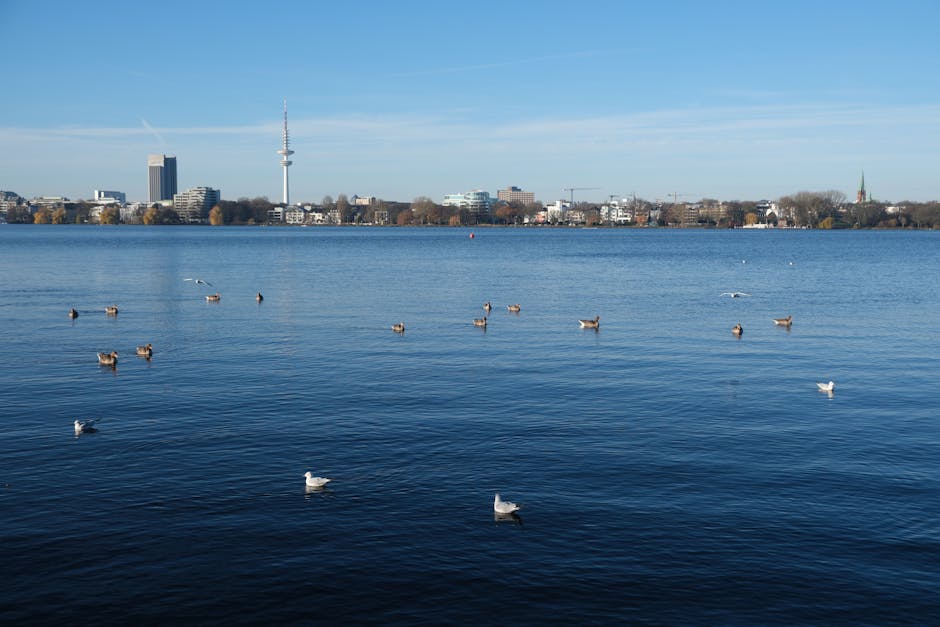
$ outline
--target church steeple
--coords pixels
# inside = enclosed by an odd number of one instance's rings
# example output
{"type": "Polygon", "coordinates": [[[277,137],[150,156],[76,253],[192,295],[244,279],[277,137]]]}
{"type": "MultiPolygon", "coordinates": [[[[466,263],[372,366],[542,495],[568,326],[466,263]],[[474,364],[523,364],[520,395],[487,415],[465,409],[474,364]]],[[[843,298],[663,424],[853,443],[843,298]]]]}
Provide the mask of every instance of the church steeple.
{"type": "Polygon", "coordinates": [[[856,203],[865,203],[868,199],[865,188],[864,171],[862,171],[860,185],[857,194],[856,203]]]}

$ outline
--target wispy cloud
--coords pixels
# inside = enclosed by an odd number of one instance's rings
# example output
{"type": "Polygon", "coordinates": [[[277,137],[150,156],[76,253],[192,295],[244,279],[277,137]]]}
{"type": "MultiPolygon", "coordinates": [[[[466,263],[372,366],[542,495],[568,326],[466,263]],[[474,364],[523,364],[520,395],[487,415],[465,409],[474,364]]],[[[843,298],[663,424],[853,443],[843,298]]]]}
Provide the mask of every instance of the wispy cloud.
{"type": "Polygon", "coordinates": [[[143,118],[141,118],[141,122],[144,127],[155,136],[158,141],[160,142],[161,146],[166,146],[166,143],[163,137],[143,118]]]}
{"type": "MultiPolygon", "coordinates": [[[[940,131],[940,104],[883,106],[807,104],[674,109],[640,112],[617,115],[527,118],[494,123],[490,120],[479,121],[469,114],[355,115],[291,120],[291,136],[296,142],[308,137],[314,141],[369,142],[431,142],[440,146],[443,137],[451,147],[466,142],[516,141],[523,142],[535,140],[570,143],[601,141],[605,143],[640,137],[670,138],[677,140],[705,137],[725,138],[760,133],[784,135],[796,131],[830,131],[854,127],[875,131],[904,128],[919,128],[927,132],[940,131]]],[[[74,127],[34,128],[0,127],[0,141],[13,143],[26,140],[113,139],[153,136],[163,145],[205,136],[254,138],[270,138],[278,144],[281,128],[277,122],[236,126],[163,127],[158,130],[142,118],[140,127],[74,127]]]]}
{"type": "Polygon", "coordinates": [[[621,54],[615,51],[586,50],[527,58],[509,59],[487,63],[434,68],[429,68],[391,74],[390,78],[404,78],[472,72],[508,67],[513,67],[555,61],[621,54]]]}

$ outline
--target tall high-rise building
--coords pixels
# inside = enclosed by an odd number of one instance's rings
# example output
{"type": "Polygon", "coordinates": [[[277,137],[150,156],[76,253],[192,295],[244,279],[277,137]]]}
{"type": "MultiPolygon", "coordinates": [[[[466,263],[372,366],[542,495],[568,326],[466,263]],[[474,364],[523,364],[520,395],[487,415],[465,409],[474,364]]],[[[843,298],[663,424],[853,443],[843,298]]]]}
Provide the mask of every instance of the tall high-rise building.
{"type": "Polygon", "coordinates": [[[149,201],[153,202],[165,200],[172,200],[177,191],[177,162],[175,156],[158,155],[152,154],[148,156],[149,192],[149,201]]]}

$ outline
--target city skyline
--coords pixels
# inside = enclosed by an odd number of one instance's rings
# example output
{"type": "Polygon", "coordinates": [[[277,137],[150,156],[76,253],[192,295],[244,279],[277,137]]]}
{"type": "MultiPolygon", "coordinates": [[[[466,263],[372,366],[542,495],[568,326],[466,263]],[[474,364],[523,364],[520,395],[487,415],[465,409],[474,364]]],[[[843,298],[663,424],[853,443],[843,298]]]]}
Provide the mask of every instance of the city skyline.
{"type": "Polygon", "coordinates": [[[567,3],[443,5],[418,2],[362,8],[287,2],[282,13],[244,4],[218,15],[214,7],[168,1],[162,14],[144,20],[140,9],[108,1],[84,7],[56,1],[41,5],[12,0],[0,4],[0,19],[15,36],[0,42],[9,95],[0,106],[0,188],[27,196],[91,197],[93,189],[120,189],[131,200],[146,200],[149,185],[140,165],[145,155],[163,153],[180,158],[179,189],[206,186],[225,190],[226,198],[266,196],[274,202],[282,196],[287,170],[271,156],[284,146],[283,100],[291,103],[291,201],[313,202],[343,193],[406,201],[484,188],[492,193],[516,184],[545,202],[569,197],[563,188],[584,187],[575,200],[600,202],[612,194],[650,199],[758,199],[833,188],[854,199],[861,171],[873,199],[926,201],[940,198],[933,169],[940,151],[940,89],[931,78],[940,55],[930,43],[940,9],[929,2],[791,4],[781,7],[732,2],[715,7],[685,1],[639,8],[603,1],[575,11],[567,3]],[[43,45],[24,47],[30,33],[43,32],[43,45]],[[270,41],[292,41],[289,54],[270,41]],[[207,39],[205,23],[217,25],[207,39]]]}

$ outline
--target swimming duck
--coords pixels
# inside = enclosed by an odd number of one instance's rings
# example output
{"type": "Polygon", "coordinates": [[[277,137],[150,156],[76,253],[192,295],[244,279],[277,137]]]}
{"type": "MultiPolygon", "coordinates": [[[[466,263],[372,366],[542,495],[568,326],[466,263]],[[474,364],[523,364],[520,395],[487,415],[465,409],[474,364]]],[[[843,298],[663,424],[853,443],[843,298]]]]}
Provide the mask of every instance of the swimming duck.
{"type": "Polygon", "coordinates": [[[118,353],[113,351],[109,353],[99,353],[97,354],[99,365],[115,367],[117,363],[118,353]]]}
{"type": "Polygon", "coordinates": [[[149,358],[152,356],[152,344],[148,343],[147,345],[143,346],[137,346],[136,350],[136,354],[139,356],[149,358]]]}
{"type": "Polygon", "coordinates": [[[403,322],[402,322],[395,324],[391,327],[393,331],[400,334],[404,333],[405,329],[405,326],[403,322]]]}
{"type": "Polygon", "coordinates": [[[481,319],[474,319],[473,322],[474,325],[480,327],[484,327],[484,329],[487,325],[487,317],[485,316],[481,319]]]}
{"type": "Polygon", "coordinates": [[[592,328],[599,329],[599,316],[596,316],[594,320],[587,319],[583,319],[579,320],[579,324],[581,328],[592,328]]]}
{"type": "Polygon", "coordinates": [[[118,309],[117,305],[113,305],[111,306],[107,306],[105,309],[107,315],[109,315],[114,316],[118,314],[118,309]]]}
{"type": "Polygon", "coordinates": [[[220,293],[216,292],[218,293],[212,295],[208,295],[205,297],[208,302],[216,302],[220,301],[221,295],[220,297],[220,293]]]}
{"type": "Polygon", "coordinates": [[[488,313],[491,311],[492,307],[491,302],[487,301],[483,306],[484,310],[488,313]]]}
{"type": "Polygon", "coordinates": [[[780,326],[790,327],[792,323],[792,317],[793,316],[789,315],[785,318],[773,319],[774,324],[780,326]]]}
{"type": "Polygon", "coordinates": [[[508,305],[507,308],[509,312],[513,312],[517,313],[521,311],[521,305],[519,304],[515,304],[513,305],[508,305]]]}
{"type": "Polygon", "coordinates": [[[73,308],[71,308],[68,313],[68,317],[71,319],[77,318],[80,314],[73,308]]]}
{"type": "Polygon", "coordinates": [[[732,328],[732,333],[736,336],[740,337],[743,333],[743,329],[742,325],[739,323],[732,328]]]}
{"type": "Polygon", "coordinates": [[[262,292],[258,292],[256,296],[256,301],[260,303],[261,302],[265,299],[261,293],[262,292]]]}

